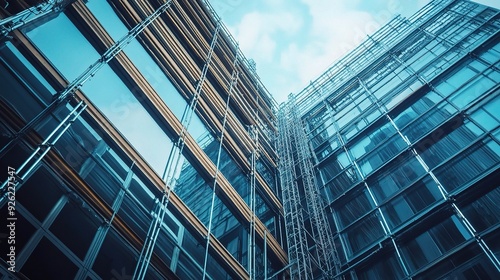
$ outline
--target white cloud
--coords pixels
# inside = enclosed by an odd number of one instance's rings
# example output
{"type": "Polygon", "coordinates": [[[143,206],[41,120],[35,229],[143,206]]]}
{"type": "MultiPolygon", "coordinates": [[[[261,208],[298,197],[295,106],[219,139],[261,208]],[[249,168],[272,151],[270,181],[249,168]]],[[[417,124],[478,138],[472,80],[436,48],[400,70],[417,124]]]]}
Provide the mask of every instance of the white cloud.
{"type": "MultiPolygon", "coordinates": [[[[311,21],[310,28],[303,39],[302,43],[292,43],[285,47],[281,53],[279,63],[282,68],[292,72],[290,74],[296,78],[295,88],[291,90],[296,94],[311,81],[318,77],[324,70],[336,60],[349,51],[355,48],[359,43],[365,39],[367,33],[372,33],[380,27],[383,23],[377,22],[372,15],[366,12],[354,10],[344,5],[333,6],[326,1],[304,1],[308,8],[311,21]]],[[[281,94],[275,98],[283,101],[285,92],[272,94],[281,94]]],[[[355,5],[355,2],[351,2],[349,6],[355,5]]]]}
{"type": "MultiPolygon", "coordinates": [[[[289,92],[298,93],[313,80],[321,74],[338,59],[356,47],[367,38],[367,34],[372,34],[397,14],[407,17],[411,15],[431,0],[407,1],[401,0],[272,0],[260,1],[241,1],[241,9],[245,6],[249,7],[250,13],[232,13],[238,15],[231,24],[230,29],[240,43],[240,47],[247,58],[253,58],[257,64],[257,72],[268,89],[278,102],[286,101],[289,92]]],[[[499,0],[477,0],[479,2],[499,7],[499,0]]]]}
{"type": "MultiPolygon", "coordinates": [[[[281,35],[290,36],[294,34],[300,29],[302,24],[300,17],[289,12],[258,12],[254,11],[245,15],[237,26],[230,27],[230,29],[238,40],[241,48],[247,57],[252,58],[260,62],[271,62],[275,54],[276,48],[281,35]]],[[[279,6],[280,1],[276,0],[272,5],[279,6]]]]}

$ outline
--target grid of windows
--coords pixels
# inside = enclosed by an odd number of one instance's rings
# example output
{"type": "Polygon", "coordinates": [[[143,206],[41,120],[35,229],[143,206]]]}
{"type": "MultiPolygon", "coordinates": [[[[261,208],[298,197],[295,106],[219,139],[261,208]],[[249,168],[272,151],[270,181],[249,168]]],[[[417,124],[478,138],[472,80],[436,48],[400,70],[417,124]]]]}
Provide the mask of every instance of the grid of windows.
{"type": "MultiPolygon", "coordinates": [[[[210,6],[202,1],[168,6],[165,12],[169,14],[148,22],[157,4],[147,1],[125,2],[115,1],[66,1],[66,9],[54,9],[53,15],[21,27],[0,43],[1,168],[26,166],[19,175],[24,176],[18,185],[18,239],[16,271],[29,278],[106,279],[135,276],[146,279],[238,279],[250,274],[260,277],[274,273],[287,264],[283,246],[283,214],[277,192],[273,113],[274,101],[248,67],[248,63],[228,34],[216,34],[229,31],[218,27],[210,6]],[[125,38],[129,40],[124,49],[115,49],[112,59],[106,62],[106,53],[125,38]],[[221,82],[231,78],[231,73],[238,73],[239,80],[231,91],[221,82]],[[78,81],[77,87],[57,103],[61,93],[70,81],[78,81]],[[137,20],[154,27],[135,34],[137,20]],[[205,77],[201,76],[200,58],[211,67],[205,77]],[[207,58],[206,42],[213,43],[213,60],[207,58]],[[255,150],[261,153],[251,167],[249,155],[255,150]],[[248,128],[252,123],[259,136],[255,142],[248,128]],[[89,68],[94,71],[87,79],[79,79],[89,68]],[[34,127],[23,132],[21,128],[31,121],[34,127]],[[257,107],[258,120],[247,104],[257,107]],[[198,22],[199,13],[206,13],[203,21],[198,22]],[[203,87],[197,96],[196,82],[203,87]]],[[[0,211],[4,221],[7,211],[6,194],[1,192],[0,211]]],[[[33,1],[25,1],[9,6],[14,14],[33,1]]],[[[1,266],[0,275],[9,276],[8,268],[1,266]]],[[[7,243],[0,242],[1,252],[7,252],[7,243]]]]}
{"type": "MultiPolygon", "coordinates": [[[[500,99],[500,55],[498,29],[499,14],[495,10],[467,1],[442,1],[431,21],[415,20],[415,31],[402,38],[392,47],[381,38],[378,45],[385,45],[386,53],[369,66],[361,70],[345,69],[351,76],[312,110],[302,115],[315,156],[322,192],[331,209],[335,235],[339,237],[346,277],[356,274],[358,279],[400,279],[405,277],[434,278],[445,277],[444,269],[454,260],[458,262],[451,275],[474,279],[489,279],[500,274],[498,258],[494,258],[496,242],[485,242],[492,232],[497,232],[499,224],[492,204],[498,188],[496,183],[500,175],[499,109],[500,99]],[[472,249],[478,252],[476,259],[467,256],[472,249]],[[347,264],[358,262],[354,269],[347,264]],[[473,197],[465,198],[471,193],[476,193],[473,197]],[[487,262],[483,266],[479,260],[487,262]]],[[[317,80],[315,87],[324,92],[330,85],[317,80]]]]}

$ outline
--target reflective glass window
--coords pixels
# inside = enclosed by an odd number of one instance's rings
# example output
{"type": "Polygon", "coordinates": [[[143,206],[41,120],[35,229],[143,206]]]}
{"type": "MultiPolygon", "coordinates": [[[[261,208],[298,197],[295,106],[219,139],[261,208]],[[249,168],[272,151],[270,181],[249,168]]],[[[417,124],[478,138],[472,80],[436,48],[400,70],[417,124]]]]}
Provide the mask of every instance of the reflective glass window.
{"type": "Polygon", "coordinates": [[[352,223],[365,214],[374,208],[374,202],[370,197],[366,189],[360,193],[356,193],[355,197],[352,198],[347,201],[342,201],[340,206],[336,207],[338,210],[336,211],[339,223],[344,227],[352,223]]]}
{"type": "Polygon", "coordinates": [[[436,176],[448,191],[450,192],[464,185],[483,173],[488,171],[500,162],[500,145],[494,141],[490,141],[487,139],[472,146],[439,168],[435,172],[436,176]]]}
{"type": "Polygon", "coordinates": [[[471,237],[471,236],[456,216],[453,216],[434,226],[427,231],[401,246],[403,255],[409,265],[410,271],[414,272],[441,256],[471,237]]]}
{"type": "Polygon", "coordinates": [[[445,130],[451,128],[442,127],[438,128],[432,135],[441,136],[437,137],[426,138],[417,145],[417,150],[422,158],[430,169],[433,168],[459,151],[468,145],[476,139],[483,133],[476,125],[469,121],[466,121],[463,125],[445,135],[441,133],[446,133],[445,130]]]}
{"type": "MultiPolygon", "coordinates": [[[[423,175],[426,171],[424,169],[415,157],[411,156],[403,156],[398,158],[368,179],[368,185],[372,188],[375,197],[379,202],[383,202],[389,197],[410,185],[423,175]]],[[[425,181],[424,185],[428,185],[427,181],[425,181]]]]}
{"type": "Polygon", "coordinates": [[[408,146],[401,136],[397,134],[384,141],[382,145],[378,146],[376,149],[365,156],[359,161],[359,165],[364,176],[366,176],[387,162],[408,146]]]}
{"type": "Polygon", "coordinates": [[[355,184],[361,180],[361,177],[354,166],[350,166],[337,176],[333,178],[330,182],[328,182],[325,188],[332,200],[333,200],[342,194],[355,184]]]}
{"type": "Polygon", "coordinates": [[[477,231],[482,231],[487,229],[500,223],[500,207],[499,203],[500,199],[500,188],[497,188],[483,196],[469,205],[463,208],[462,211],[465,216],[472,224],[477,231]]]}
{"type": "Polygon", "coordinates": [[[352,256],[371,245],[375,245],[373,243],[385,235],[385,234],[380,221],[376,212],[365,217],[347,229],[345,231],[342,235],[346,241],[348,245],[349,256],[352,256]]]}
{"type": "Polygon", "coordinates": [[[375,263],[371,264],[366,267],[360,269],[357,273],[358,279],[372,280],[373,279],[388,279],[386,280],[395,279],[404,279],[405,275],[395,253],[391,253],[390,255],[377,257],[375,263]]]}
{"type": "Polygon", "coordinates": [[[368,135],[360,140],[353,144],[350,149],[352,156],[356,159],[360,157],[366,153],[372,150],[380,144],[384,143],[390,136],[394,134],[396,130],[391,123],[388,122],[369,132],[364,132],[368,135]]]}
{"type": "Polygon", "coordinates": [[[398,128],[402,129],[404,127],[409,123],[423,114],[437,103],[442,100],[442,97],[432,91],[430,91],[421,98],[419,99],[409,107],[402,112],[395,116],[393,118],[398,128]]]}
{"type": "Polygon", "coordinates": [[[392,229],[400,225],[416,215],[426,209],[435,202],[443,198],[434,180],[427,176],[410,187],[402,193],[391,200],[381,207],[389,225],[392,229]]]}
{"type": "Polygon", "coordinates": [[[497,83],[490,79],[484,76],[480,75],[480,76],[471,81],[464,87],[459,90],[450,97],[450,102],[454,104],[459,108],[464,108],[472,104],[486,92],[490,89],[497,84],[497,83]]]}
{"type": "Polygon", "coordinates": [[[446,102],[442,102],[439,106],[435,107],[414,121],[402,130],[403,135],[405,135],[409,140],[413,142],[429,132],[438,125],[447,120],[457,111],[454,107],[446,102]]]}

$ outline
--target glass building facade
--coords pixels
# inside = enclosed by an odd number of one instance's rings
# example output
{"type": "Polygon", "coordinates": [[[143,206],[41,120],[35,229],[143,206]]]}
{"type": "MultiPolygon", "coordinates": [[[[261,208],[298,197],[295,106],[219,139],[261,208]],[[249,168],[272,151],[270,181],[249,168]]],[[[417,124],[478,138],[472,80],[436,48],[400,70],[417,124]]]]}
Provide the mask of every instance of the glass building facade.
{"type": "Polygon", "coordinates": [[[498,279],[500,275],[500,11],[465,0],[434,0],[408,19],[397,16],[303,90],[278,107],[208,1],[111,0],[105,1],[23,1],[12,2],[0,11],[0,219],[6,226],[0,229],[0,278],[5,279],[498,279]]]}
{"type": "Polygon", "coordinates": [[[283,210],[278,198],[277,157],[274,147],[276,105],[231,36],[209,4],[204,1],[16,1],[1,9],[0,76],[0,164],[2,189],[0,201],[0,216],[4,224],[13,223],[13,227],[0,229],[1,279],[263,279],[274,274],[281,278],[287,272],[279,271],[288,264],[285,248],[283,210]]]}
{"type": "MultiPolygon", "coordinates": [[[[498,279],[500,275],[500,170],[500,15],[498,10],[468,1],[446,1],[433,1],[409,19],[396,17],[332,67],[299,94],[292,96],[282,110],[286,125],[304,123],[316,182],[323,197],[334,248],[339,262],[334,274],[343,279],[498,279]]],[[[306,175],[297,169],[294,182],[282,180],[282,188],[286,189],[306,175]]],[[[298,163],[299,149],[291,146],[291,158],[298,163]]],[[[290,261],[302,262],[289,250],[290,261]]],[[[293,211],[284,197],[285,213],[293,211]]],[[[310,223],[307,213],[302,219],[305,224],[310,223]]]]}

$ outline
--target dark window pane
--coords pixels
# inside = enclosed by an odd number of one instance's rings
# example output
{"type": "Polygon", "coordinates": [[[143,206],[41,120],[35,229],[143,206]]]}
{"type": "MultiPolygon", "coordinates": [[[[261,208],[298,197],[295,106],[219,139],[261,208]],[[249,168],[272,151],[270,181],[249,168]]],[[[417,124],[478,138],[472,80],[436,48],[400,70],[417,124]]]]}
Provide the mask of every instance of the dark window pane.
{"type": "Polygon", "coordinates": [[[433,168],[456,153],[476,139],[481,134],[481,130],[477,126],[470,122],[468,122],[446,135],[442,136],[442,134],[446,128],[439,128],[431,134],[437,137],[430,137],[421,142],[417,145],[417,149],[422,150],[420,154],[422,158],[431,170],[433,168]]]}
{"type": "Polygon", "coordinates": [[[391,228],[394,228],[405,222],[438,200],[443,198],[435,182],[429,177],[425,177],[424,179],[419,181],[401,194],[381,207],[386,215],[389,224],[391,228]]]}
{"type": "Polygon", "coordinates": [[[132,275],[136,264],[136,258],[129,244],[121,238],[113,231],[109,231],[100,249],[93,266],[94,271],[103,279],[110,279],[119,275],[132,275]]]}
{"type": "Polygon", "coordinates": [[[497,225],[500,221],[500,188],[497,188],[494,190],[465,207],[464,207],[462,211],[465,216],[472,224],[477,231],[482,231],[487,229],[492,226],[497,225]]]}
{"type": "Polygon", "coordinates": [[[360,181],[360,177],[359,174],[353,166],[349,167],[343,172],[336,177],[326,185],[326,189],[329,193],[332,201],[351,187],[351,186],[360,181]]]}
{"type": "Polygon", "coordinates": [[[136,204],[136,202],[128,195],[126,195],[123,200],[121,206],[119,210],[118,215],[130,228],[138,237],[144,240],[146,237],[147,231],[151,222],[151,215],[148,213],[153,210],[152,208],[148,209],[144,209],[136,204]]]}
{"type": "Polygon", "coordinates": [[[404,256],[408,263],[411,271],[415,271],[431,262],[471,237],[456,216],[452,216],[452,217],[436,225],[427,231],[421,234],[414,239],[403,244],[401,248],[404,256]]]}
{"type": "Polygon", "coordinates": [[[121,183],[116,180],[110,173],[98,164],[92,159],[89,158],[89,162],[90,169],[87,175],[83,175],[86,182],[109,204],[107,205],[112,205],[120,188],[121,183]]]}
{"type": "Polygon", "coordinates": [[[68,259],[57,247],[44,237],[37,246],[21,270],[22,273],[31,279],[72,279],[75,277],[77,270],[77,266],[68,259]]]}
{"type": "Polygon", "coordinates": [[[341,202],[344,204],[338,208],[337,215],[339,219],[340,224],[344,227],[352,223],[359,218],[371,210],[374,206],[373,202],[366,190],[361,193],[356,193],[355,197],[346,202],[341,202]]]}
{"type": "Polygon", "coordinates": [[[367,279],[365,280],[380,279],[388,280],[393,279],[403,279],[404,275],[403,271],[399,262],[394,254],[389,255],[391,256],[385,256],[378,258],[376,263],[366,268],[362,268],[357,274],[359,279],[367,279]]]}
{"type": "Polygon", "coordinates": [[[495,141],[490,141],[486,143],[479,143],[473,146],[441,167],[435,172],[436,176],[444,186],[450,192],[463,185],[480,175],[494,166],[500,161],[500,157],[496,154],[500,152],[500,147],[495,141]]]}
{"type": "Polygon", "coordinates": [[[368,246],[378,239],[385,235],[380,222],[376,214],[371,214],[347,229],[345,233],[343,234],[351,250],[349,255],[352,256],[368,246]]]}
{"type": "Polygon", "coordinates": [[[477,244],[474,243],[464,248],[438,263],[434,266],[413,278],[416,280],[439,279],[444,280],[462,279],[471,280],[481,280],[498,279],[499,274],[491,262],[477,244]]]}
{"type": "Polygon", "coordinates": [[[422,166],[414,156],[403,156],[396,159],[371,177],[368,182],[369,186],[373,189],[377,201],[382,202],[397,192],[407,187],[425,173],[425,171],[422,166]]]}
{"type": "Polygon", "coordinates": [[[42,167],[33,174],[20,189],[15,198],[34,215],[39,221],[43,221],[48,214],[62,195],[62,190],[57,186],[61,183],[54,178],[52,174],[42,167]]]}
{"type": "Polygon", "coordinates": [[[450,118],[457,110],[449,104],[445,102],[440,105],[434,108],[429,112],[423,115],[419,118],[403,129],[402,133],[409,138],[409,140],[413,142],[429,132],[438,125],[450,118]]]}
{"type": "MultiPolygon", "coordinates": [[[[92,219],[88,216],[93,214],[90,209],[83,209],[75,205],[74,202],[70,201],[64,207],[50,228],[50,231],[54,233],[61,241],[79,257],[83,260],[98,227],[96,218],[92,219]]],[[[84,207],[88,207],[85,203],[84,207]]]]}

